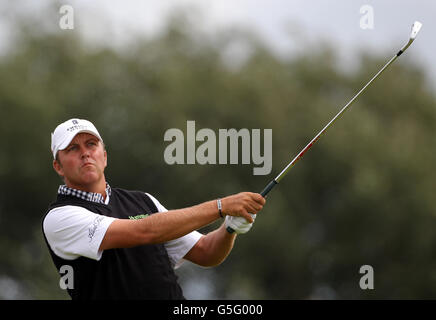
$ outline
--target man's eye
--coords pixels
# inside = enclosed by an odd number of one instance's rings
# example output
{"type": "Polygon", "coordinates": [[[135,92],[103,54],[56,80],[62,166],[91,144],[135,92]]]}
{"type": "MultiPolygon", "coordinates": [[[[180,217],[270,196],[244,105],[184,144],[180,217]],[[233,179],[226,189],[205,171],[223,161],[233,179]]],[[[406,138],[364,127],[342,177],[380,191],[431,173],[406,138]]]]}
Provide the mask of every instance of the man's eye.
{"type": "Polygon", "coordinates": [[[88,143],[88,144],[92,146],[96,146],[97,144],[97,143],[93,141],[88,143]]]}
{"type": "Polygon", "coordinates": [[[68,151],[72,151],[77,149],[77,146],[70,146],[72,147],[68,148],[68,151]]]}

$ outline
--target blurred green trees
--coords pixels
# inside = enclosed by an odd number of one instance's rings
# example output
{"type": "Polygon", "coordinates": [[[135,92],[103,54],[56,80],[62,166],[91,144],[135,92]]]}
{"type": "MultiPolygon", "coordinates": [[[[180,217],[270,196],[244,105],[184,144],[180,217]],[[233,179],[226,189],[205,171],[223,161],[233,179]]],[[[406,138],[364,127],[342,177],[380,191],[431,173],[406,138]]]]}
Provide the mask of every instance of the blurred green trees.
{"type": "MultiPolygon", "coordinates": [[[[242,30],[226,30],[212,38],[206,38],[185,24],[183,19],[175,19],[162,34],[152,39],[138,39],[122,52],[106,47],[89,49],[78,32],[47,32],[35,27],[20,33],[14,47],[0,58],[0,137],[0,297],[49,298],[67,298],[66,293],[59,289],[57,276],[42,238],[41,220],[61,181],[51,168],[50,133],[57,124],[72,117],[86,118],[94,122],[105,140],[108,152],[107,179],[111,185],[150,192],[169,209],[183,207],[241,191],[260,191],[372,76],[385,62],[386,58],[362,55],[360,68],[348,74],[337,67],[338,58],[334,50],[309,47],[304,55],[286,59],[278,58],[254,35],[242,30]],[[268,176],[252,176],[252,165],[166,165],[163,156],[167,143],[163,139],[165,131],[171,127],[186,130],[186,120],[195,120],[198,128],[210,128],[216,132],[221,128],[271,128],[273,132],[273,172],[268,176]],[[228,54],[237,45],[242,45],[242,59],[228,54]]],[[[251,232],[239,237],[231,255],[220,267],[200,271],[214,277],[213,298],[288,299],[325,298],[436,298],[436,250],[434,189],[436,154],[436,118],[435,99],[422,67],[412,65],[407,56],[415,54],[410,50],[369,89],[271,193],[251,232]],[[364,291],[359,286],[361,265],[372,265],[375,273],[375,289],[364,291]]],[[[183,269],[180,269],[183,285],[202,280],[194,272],[184,276],[183,269]]]]}

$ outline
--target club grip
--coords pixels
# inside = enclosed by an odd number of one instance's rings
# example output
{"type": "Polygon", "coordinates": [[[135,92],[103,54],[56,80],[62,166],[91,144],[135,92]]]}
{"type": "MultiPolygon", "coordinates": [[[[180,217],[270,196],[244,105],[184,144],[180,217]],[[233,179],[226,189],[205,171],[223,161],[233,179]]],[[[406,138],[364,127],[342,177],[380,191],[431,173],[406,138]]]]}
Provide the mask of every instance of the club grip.
{"type": "MultiPolygon", "coordinates": [[[[272,180],[261,192],[260,194],[265,198],[268,193],[272,190],[274,186],[278,184],[275,180],[272,180]]],[[[231,234],[235,232],[234,231],[231,227],[227,227],[227,232],[231,234]]]]}
{"type": "Polygon", "coordinates": [[[262,191],[260,194],[265,198],[268,193],[272,190],[274,186],[278,184],[275,180],[272,180],[262,191]]]}

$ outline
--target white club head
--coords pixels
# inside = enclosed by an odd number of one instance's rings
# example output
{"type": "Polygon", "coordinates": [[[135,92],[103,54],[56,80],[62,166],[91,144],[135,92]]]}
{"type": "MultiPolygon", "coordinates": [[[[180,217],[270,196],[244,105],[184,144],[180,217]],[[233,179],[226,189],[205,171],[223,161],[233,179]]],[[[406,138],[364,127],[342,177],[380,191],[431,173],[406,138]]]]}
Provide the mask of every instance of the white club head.
{"type": "Polygon", "coordinates": [[[418,21],[415,21],[412,26],[412,28],[409,41],[408,42],[397,54],[397,56],[401,55],[412,43],[415,39],[423,24],[418,21]]]}
{"type": "Polygon", "coordinates": [[[422,23],[418,21],[416,21],[412,26],[412,30],[410,35],[410,39],[414,40],[416,37],[422,26],[422,23]]]}

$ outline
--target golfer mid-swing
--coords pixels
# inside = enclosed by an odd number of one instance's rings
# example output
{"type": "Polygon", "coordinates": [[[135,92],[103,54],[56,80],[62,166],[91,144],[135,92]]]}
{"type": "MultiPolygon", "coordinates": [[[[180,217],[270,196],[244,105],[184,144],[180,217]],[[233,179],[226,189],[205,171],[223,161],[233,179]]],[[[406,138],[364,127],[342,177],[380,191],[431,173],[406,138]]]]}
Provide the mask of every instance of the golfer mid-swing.
{"type": "Polygon", "coordinates": [[[58,271],[64,266],[69,266],[73,269],[74,283],[67,291],[73,299],[185,299],[173,270],[185,259],[202,266],[214,266],[220,264],[231,251],[237,234],[245,233],[250,230],[256,213],[262,209],[265,200],[260,194],[245,192],[206,202],[187,208],[167,211],[151,194],[110,187],[105,178],[104,171],[107,164],[107,154],[102,138],[93,124],[87,120],[71,119],[56,127],[52,135],[51,146],[54,170],[63,178],[65,184],[59,187],[56,201],[51,204],[43,220],[43,231],[51,256],[58,271]],[[216,230],[205,235],[195,231],[226,215],[225,222],[216,230]],[[236,232],[231,234],[225,230],[229,226],[236,232]]]}

